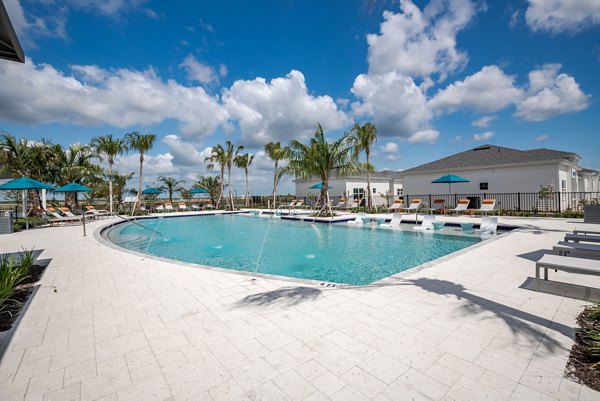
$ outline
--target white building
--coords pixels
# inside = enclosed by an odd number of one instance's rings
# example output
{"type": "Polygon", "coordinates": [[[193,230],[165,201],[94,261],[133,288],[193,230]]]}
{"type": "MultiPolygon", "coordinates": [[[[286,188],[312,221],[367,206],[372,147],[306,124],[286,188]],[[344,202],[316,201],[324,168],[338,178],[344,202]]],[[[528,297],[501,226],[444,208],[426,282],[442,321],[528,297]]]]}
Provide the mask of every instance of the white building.
{"type": "MultiPolygon", "coordinates": [[[[409,169],[402,172],[404,189],[405,194],[417,196],[432,195],[448,195],[448,184],[435,184],[431,182],[443,175],[451,173],[470,180],[469,182],[452,184],[452,194],[490,195],[487,197],[499,197],[494,194],[537,194],[541,187],[552,187],[555,193],[569,193],[568,198],[563,199],[561,209],[580,196],[571,194],[578,192],[600,192],[600,172],[579,167],[580,157],[576,153],[545,149],[535,149],[526,151],[491,145],[484,145],[457,154],[409,169]]],[[[514,207],[505,200],[505,208],[514,207]]]]}
{"type": "MultiPolygon", "coordinates": [[[[387,204],[387,197],[394,199],[403,195],[403,187],[401,173],[386,170],[379,172],[371,172],[371,189],[373,196],[374,203],[377,205],[387,204]]],[[[332,177],[329,183],[330,188],[329,191],[330,197],[336,204],[340,197],[353,197],[356,199],[366,199],[367,179],[366,173],[361,175],[344,177],[332,177]]],[[[321,182],[318,178],[307,180],[298,179],[294,180],[295,186],[295,196],[300,199],[313,198],[317,198],[320,194],[320,189],[310,189],[310,187],[321,182]]]]}

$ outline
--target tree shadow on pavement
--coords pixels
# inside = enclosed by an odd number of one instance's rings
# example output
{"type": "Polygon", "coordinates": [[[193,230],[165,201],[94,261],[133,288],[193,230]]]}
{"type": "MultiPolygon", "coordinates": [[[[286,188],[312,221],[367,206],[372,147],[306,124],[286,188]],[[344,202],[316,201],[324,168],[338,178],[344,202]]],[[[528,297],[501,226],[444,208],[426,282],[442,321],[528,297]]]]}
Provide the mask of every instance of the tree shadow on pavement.
{"type": "Polygon", "coordinates": [[[300,286],[295,286],[293,287],[286,287],[275,290],[248,295],[236,303],[237,306],[249,306],[253,305],[260,306],[267,306],[277,304],[287,306],[295,306],[303,302],[316,299],[322,294],[321,290],[316,288],[300,286]]]}

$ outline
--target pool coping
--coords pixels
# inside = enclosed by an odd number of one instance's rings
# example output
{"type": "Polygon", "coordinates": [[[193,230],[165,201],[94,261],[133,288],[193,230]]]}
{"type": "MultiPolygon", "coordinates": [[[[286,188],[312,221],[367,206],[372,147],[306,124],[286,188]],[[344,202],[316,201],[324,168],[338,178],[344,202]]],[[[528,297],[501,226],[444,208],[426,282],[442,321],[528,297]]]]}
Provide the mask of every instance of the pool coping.
{"type": "MultiPolygon", "coordinates": [[[[257,272],[251,272],[176,260],[150,254],[146,254],[119,246],[104,236],[105,232],[112,227],[139,219],[159,218],[196,217],[235,214],[248,214],[244,211],[223,211],[198,214],[191,214],[134,216],[130,219],[124,218],[118,221],[108,223],[95,229],[93,235],[95,240],[113,249],[141,257],[143,259],[150,259],[188,267],[197,268],[251,277],[251,281],[259,278],[312,285],[322,287],[343,289],[347,288],[358,289],[365,289],[385,286],[394,283],[398,280],[459,256],[504,237],[520,230],[515,226],[501,235],[494,235],[479,242],[443,256],[367,284],[359,285],[290,277],[257,272]]],[[[303,221],[298,219],[285,219],[292,220],[303,221]]],[[[450,225],[460,227],[460,224],[450,225]]],[[[392,227],[389,231],[396,231],[392,227]]],[[[412,222],[411,224],[417,224],[417,222],[412,222]]],[[[343,222],[354,220],[350,219],[343,222]]]]}

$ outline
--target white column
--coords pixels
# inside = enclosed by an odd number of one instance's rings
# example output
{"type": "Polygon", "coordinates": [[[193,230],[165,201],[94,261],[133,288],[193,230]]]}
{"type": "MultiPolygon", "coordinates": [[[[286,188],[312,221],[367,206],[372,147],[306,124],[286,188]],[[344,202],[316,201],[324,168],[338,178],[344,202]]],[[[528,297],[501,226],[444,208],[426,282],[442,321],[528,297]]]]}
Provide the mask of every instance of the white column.
{"type": "Polygon", "coordinates": [[[46,189],[42,189],[41,194],[41,200],[43,209],[47,209],[47,200],[46,195],[47,197],[46,189]]]}

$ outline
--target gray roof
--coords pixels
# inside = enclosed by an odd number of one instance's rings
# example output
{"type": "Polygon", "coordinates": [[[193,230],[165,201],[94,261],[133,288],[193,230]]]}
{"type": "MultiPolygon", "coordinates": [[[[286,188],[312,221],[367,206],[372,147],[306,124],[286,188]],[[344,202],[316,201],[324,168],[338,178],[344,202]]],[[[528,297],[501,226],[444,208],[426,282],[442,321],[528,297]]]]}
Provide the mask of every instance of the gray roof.
{"type": "Polygon", "coordinates": [[[25,56],[6,10],[2,1],[0,1],[0,58],[8,59],[12,61],[25,62],[25,56]]]}
{"type": "Polygon", "coordinates": [[[586,168],[582,168],[580,171],[580,173],[585,173],[600,174],[600,171],[586,168]]]}
{"type": "Polygon", "coordinates": [[[525,151],[492,145],[484,145],[453,155],[403,171],[403,174],[407,174],[434,171],[450,171],[464,168],[483,167],[501,165],[531,163],[565,159],[574,157],[579,158],[578,155],[572,152],[566,152],[549,149],[537,149],[525,151]]]}
{"type": "MultiPolygon", "coordinates": [[[[383,170],[381,171],[372,171],[370,174],[371,178],[378,179],[386,179],[390,180],[393,179],[398,180],[402,179],[402,172],[398,172],[389,170],[383,170]]],[[[366,172],[361,174],[342,177],[345,178],[353,178],[366,179],[366,172]]],[[[320,180],[315,177],[314,178],[304,179],[295,179],[292,181],[297,182],[314,181],[316,182],[320,180]]],[[[337,174],[333,174],[331,178],[341,178],[337,174]]]]}

